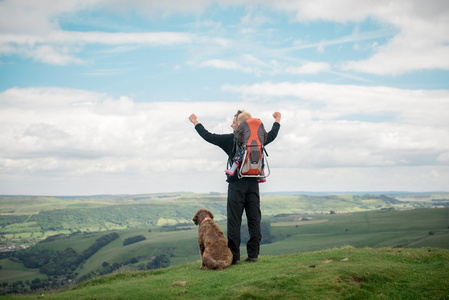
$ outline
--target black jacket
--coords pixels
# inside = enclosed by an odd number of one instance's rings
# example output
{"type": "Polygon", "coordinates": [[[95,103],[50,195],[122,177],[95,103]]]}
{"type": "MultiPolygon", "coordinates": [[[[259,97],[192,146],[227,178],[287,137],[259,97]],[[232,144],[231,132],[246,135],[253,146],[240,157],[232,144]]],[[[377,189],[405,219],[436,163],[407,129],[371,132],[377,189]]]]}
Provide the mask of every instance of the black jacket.
{"type": "MultiPolygon", "coordinates": [[[[205,129],[203,125],[200,123],[195,126],[195,128],[198,133],[204,140],[221,148],[228,156],[228,162],[232,162],[236,152],[235,137],[234,133],[228,134],[217,134],[211,133],[205,129]]],[[[274,122],[272,128],[268,133],[267,138],[265,145],[271,143],[277,136],[280,128],[280,124],[278,122],[274,122]]],[[[232,182],[238,180],[237,171],[236,174],[232,176],[228,176],[227,182],[232,182]]]]}

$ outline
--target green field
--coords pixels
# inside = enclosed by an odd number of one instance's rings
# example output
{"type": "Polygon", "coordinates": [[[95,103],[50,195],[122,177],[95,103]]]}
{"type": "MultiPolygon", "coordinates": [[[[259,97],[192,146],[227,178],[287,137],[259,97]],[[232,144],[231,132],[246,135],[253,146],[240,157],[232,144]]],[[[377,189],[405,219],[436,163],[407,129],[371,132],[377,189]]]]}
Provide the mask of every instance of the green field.
{"type": "MultiPolygon", "coordinates": [[[[346,246],[380,248],[386,247],[395,248],[408,248],[429,247],[449,249],[449,207],[439,209],[421,209],[405,211],[383,211],[325,215],[307,215],[307,220],[297,221],[299,215],[291,215],[279,217],[265,217],[263,221],[271,224],[272,243],[261,245],[261,255],[277,255],[320,250],[346,246]]],[[[197,261],[199,257],[197,242],[197,229],[191,224],[190,230],[172,231],[162,231],[154,226],[150,231],[146,228],[141,228],[118,231],[120,237],[104,247],[81,265],[76,271],[79,277],[101,269],[104,262],[122,264],[134,257],[139,259],[137,263],[127,265],[123,268],[129,270],[137,270],[138,265],[149,261],[151,256],[167,252],[170,256],[170,265],[177,265],[197,261]],[[141,234],[147,239],[131,245],[123,246],[123,241],[127,238],[141,234]]],[[[44,248],[61,251],[67,248],[73,248],[78,254],[88,248],[99,237],[105,233],[98,232],[89,234],[84,234],[62,237],[54,241],[39,244],[35,248],[44,248]]],[[[226,226],[224,222],[218,222],[225,233],[226,226]]],[[[242,255],[246,254],[245,245],[241,246],[242,255]]],[[[30,271],[19,268],[16,272],[22,272],[26,273],[30,271]]],[[[9,273],[9,269],[0,271],[1,274],[9,273]]],[[[12,281],[11,276],[6,276],[6,281],[12,281]]]]}
{"type": "Polygon", "coordinates": [[[267,299],[447,299],[449,295],[449,287],[446,282],[449,277],[449,250],[429,248],[411,249],[399,249],[387,248],[377,249],[345,247],[341,248],[279,256],[261,256],[258,263],[245,263],[220,271],[199,270],[200,263],[196,262],[154,271],[126,272],[103,276],[83,283],[76,287],[61,291],[42,291],[34,295],[22,296],[4,296],[4,299],[33,299],[37,298],[54,299],[267,299]]]}
{"type": "Polygon", "coordinates": [[[449,208],[440,209],[420,209],[405,211],[397,211],[387,212],[383,211],[354,213],[349,214],[319,215],[313,216],[307,221],[302,221],[303,225],[299,225],[294,221],[290,227],[283,219],[279,227],[275,220],[272,224],[272,234],[277,237],[277,241],[272,244],[263,246],[263,250],[268,254],[283,254],[317,250],[348,245],[356,247],[371,247],[375,248],[388,247],[398,248],[403,247],[419,247],[428,246],[449,249],[449,208]]]}
{"type": "Polygon", "coordinates": [[[14,282],[20,280],[24,281],[27,280],[31,280],[37,277],[42,278],[46,277],[42,274],[40,274],[38,270],[29,269],[24,267],[22,264],[15,262],[11,261],[8,259],[0,259],[0,265],[3,267],[0,271],[0,281],[7,282],[14,282]]]}
{"type": "MultiPolygon", "coordinates": [[[[80,255],[100,238],[112,231],[108,227],[118,233],[119,237],[100,249],[74,269],[69,277],[56,280],[78,280],[87,276],[97,276],[113,265],[121,272],[136,271],[153,262],[156,257],[165,256],[171,266],[181,265],[198,261],[197,231],[190,219],[199,207],[206,207],[212,210],[220,227],[226,232],[225,213],[225,197],[221,195],[182,194],[182,195],[117,197],[113,200],[91,198],[65,205],[65,209],[46,210],[36,215],[3,215],[1,237],[4,245],[24,242],[36,249],[46,249],[58,252],[71,248],[80,255]],[[124,240],[137,236],[143,236],[145,240],[124,246],[124,240]],[[40,240],[56,235],[46,242],[37,244],[40,240]],[[93,217],[98,211],[104,214],[93,217]],[[92,205],[90,209],[81,206],[92,205]],[[117,224],[117,229],[110,224],[117,224]]],[[[448,194],[439,194],[412,200],[398,200],[392,197],[347,195],[333,196],[267,196],[262,198],[263,221],[269,229],[267,242],[261,246],[261,256],[269,256],[308,252],[350,246],[358,248],[417,248],[426,247],[449,249],[449,208],[444,208],[441,201],[448,194]],[[440,199],[435,206],[434,199],[440,199]]],[[[8,284],[47,277],[34,269],[26,268],[18,262],[3,258],[0,262],[0,281],[8,284]]],[[[246,255],[246,248],[242,243],[241,254],[246,255]]],[[[41,200],[36,205],[48,208],[41,200]]],[[[72,200],[59,198],[60,202],[72,200]]],[[[58,202],[52,197],[52,203],[58,202]]]]}
{"type": "MultiPolygon", "coordinates": [[[[90,232],[144,228],[185,223],[190,223],[192,215],[200,208],[205,207],[213,211],[216,221],[226,220],[226,195],[213,193],[209,194],[179,193],[170,194],[124,195],[114,195],[79,197],[37,197],[0,196],[0,248],[19,244],[28,245],[33,245],[49,236],[59,234],[66,234],[77,231],[90,232]]],[[[440,207],[449,207],[449,193],[404,193],[389,195],[336,195],[318,196],[296,195],[269,195],[261,197],[261,203],[262,211],[265,216],[272,216],[282,214],[295,214],[302,215],[311,214],[348,213],[378,210],[395,210],[440,207]]]]}

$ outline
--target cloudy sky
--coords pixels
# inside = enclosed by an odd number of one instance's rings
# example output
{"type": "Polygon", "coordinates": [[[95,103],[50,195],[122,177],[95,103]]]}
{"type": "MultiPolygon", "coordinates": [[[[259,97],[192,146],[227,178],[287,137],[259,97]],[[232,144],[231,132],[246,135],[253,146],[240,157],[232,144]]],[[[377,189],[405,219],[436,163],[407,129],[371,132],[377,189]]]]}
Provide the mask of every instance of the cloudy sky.
{"type": "Polygon", "coordinates": [[[320,0],[230,0],[226,1],[198,0],[185,1],[97,0],[2,0],[0,4],[0,194],[68,195],[123,194],[187,191],[198,192],[226,192],[225,174],[226,156],[222,150],[203,141],[187,118],[193,112],[210,132],[229,133],[233,115],[237,109],[244,109],[261,119],[269,131],[273,121],[272,112],[279,111],[282,115],[279,137],[267,147],[272,174],[261,187],[262,192],[287,191],[449,191],[449,2],[445,0],[373,0],[369,1],[347,0],[336,1],[320,0]]]}

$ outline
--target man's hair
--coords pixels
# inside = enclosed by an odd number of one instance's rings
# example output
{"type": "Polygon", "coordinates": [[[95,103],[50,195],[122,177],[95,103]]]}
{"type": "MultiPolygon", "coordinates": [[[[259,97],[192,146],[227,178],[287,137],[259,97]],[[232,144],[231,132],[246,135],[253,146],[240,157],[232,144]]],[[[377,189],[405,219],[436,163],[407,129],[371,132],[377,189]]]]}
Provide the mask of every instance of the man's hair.
{"type": "Polygon", "coordinates": [[[250,113],[246,112],[242,112],[238,115],[237,120],[238,125],[239,125],[245,121],[251,118],[252,118],[250,113]]]}
{"type": "Polygon", "coordinates": [[[238,110],[236,114],[234,116],[237,120],[238,118],[238,117],[242,112],[243,114],[244,110],[238,110]]]}

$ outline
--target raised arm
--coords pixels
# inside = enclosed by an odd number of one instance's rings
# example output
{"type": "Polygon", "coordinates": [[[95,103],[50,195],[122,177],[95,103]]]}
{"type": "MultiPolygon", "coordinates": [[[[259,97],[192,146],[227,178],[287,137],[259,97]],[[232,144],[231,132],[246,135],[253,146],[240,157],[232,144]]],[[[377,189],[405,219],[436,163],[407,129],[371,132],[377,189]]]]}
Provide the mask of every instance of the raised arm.
{"type": "Polygon", "coordinates": [[[195,125],[195,129],[202,138],[206,141],[219,147],[225,151],[229,155],[232,151],[234,147],[234,134],[218,134],[212,133],[205,129],[203,125],[199,123],[195,114],[191,114],[189,118],[190,121],[195,125]]]}
{"type": "Polygon", "coordinates": [[[274,111],[273,116],[275,119],[275,121],[271,129],[268,133],[267,138],[265,145],[266,145],[272,142],[277,136],[280,128],[280,123],[281,115],[279,112],[275,112],[274,111]]]}

